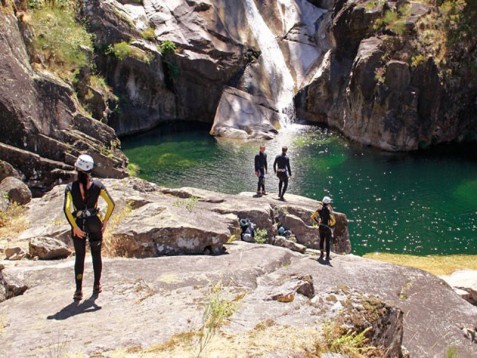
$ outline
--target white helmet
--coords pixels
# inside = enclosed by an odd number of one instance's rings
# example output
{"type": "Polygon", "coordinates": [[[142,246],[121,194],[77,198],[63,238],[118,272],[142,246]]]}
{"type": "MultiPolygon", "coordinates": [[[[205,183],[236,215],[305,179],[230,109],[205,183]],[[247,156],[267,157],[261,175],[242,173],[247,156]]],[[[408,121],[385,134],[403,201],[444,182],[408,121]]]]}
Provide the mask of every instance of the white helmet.
{"type": "Polygon", "coordinates": [[[84,154],[81,154],[77,159],[75,163],[75,166],[78,171],[87,172],[91,172],[91,169],[92,171],[94,165],[94,161],[92,157],[88,155],[84,154]]]}
{"type": "Polygon", "coordinates": [[[332,201],[332,199],[328,196],[324,196],[322,200],[323,204],[330,204],[332,201]]]}

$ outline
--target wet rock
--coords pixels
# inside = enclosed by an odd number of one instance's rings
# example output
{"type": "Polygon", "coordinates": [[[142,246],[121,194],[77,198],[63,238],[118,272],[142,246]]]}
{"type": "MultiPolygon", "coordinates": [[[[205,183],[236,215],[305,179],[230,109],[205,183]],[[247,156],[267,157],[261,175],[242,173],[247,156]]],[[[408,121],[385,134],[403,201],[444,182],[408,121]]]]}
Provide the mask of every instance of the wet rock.
{"type": "Polygon", "coordinates": [[[37,257],[41,260],[51,260],[62,259],[67,257],[72,254],[72,250],[63,242],[59,240],[48,237],[39,237],[30,240],[29,245],[29,254],[33,257],[37,257]]]}
{"type": "Polygon", "coordinates": [[[13,203],[14,202],[20,205],[24,205],[30,202],[32,197],[32,194],[30,190],[27,185],[20,180],[14,177],[7,177],[0,182],[0,193],[8,197],[9,202],[13,203]]]}

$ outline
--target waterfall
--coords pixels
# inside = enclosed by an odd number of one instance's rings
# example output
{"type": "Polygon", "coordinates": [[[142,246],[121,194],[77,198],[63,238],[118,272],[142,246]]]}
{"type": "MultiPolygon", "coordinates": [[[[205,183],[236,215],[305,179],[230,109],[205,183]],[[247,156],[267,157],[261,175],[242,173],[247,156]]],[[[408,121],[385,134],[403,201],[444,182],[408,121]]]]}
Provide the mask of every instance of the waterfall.
{"type": "Polygon", "coordinates": [[[292,122],[295,115],[295,111],[293,101],[295,84],[292,76],[286,64],[285,58],[274,35],[263,19],[256,6],[254,0],[245,0],[245,7],[247,19],[260,48],[265,69],[270,81],[273,99],[276,103],[280,116],[280,125],[285,128],[287,124],[292,122]]]}

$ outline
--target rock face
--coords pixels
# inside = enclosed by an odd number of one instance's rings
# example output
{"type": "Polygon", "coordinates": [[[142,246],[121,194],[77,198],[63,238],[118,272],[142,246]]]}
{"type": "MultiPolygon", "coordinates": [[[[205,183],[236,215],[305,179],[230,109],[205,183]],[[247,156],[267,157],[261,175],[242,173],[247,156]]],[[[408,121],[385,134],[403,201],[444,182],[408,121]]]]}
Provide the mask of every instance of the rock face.
{"type": "Polygon", "coordinates": [[[96,34],[96,48],[103,48],[122,41],[129,42],[134,51],[141,50],[150,60],[139,60],[131,56],[120,62],[112,55],[98,54],[98,64],[119,97],[121,111],[112,117],[110,123],[119,135],[128,134],[148,129],[166,120],[189,119],[214,123],[211,133],[215,135],[235,137],[273,137],[280,126],[278,112],[291,105],[293,97],[320,58],[323,52],[314,39],[325,11],[304,0],[289,0],[278,3],[257,4],[252,0],[237,2],[215,0],[206,3],[182,0],[169,3],[157,0],[150,0],[142,2],[106,2],[97,0],[86,3],[82,12],[88,17],[90,30],[96,34]],[[159,54],[156,46],[167,41],[174,43],[177,51],[159,54]],[[147,30],[150,34],[146,40],[141,39],[147,30]]]}
{"type": "Polygon", "coordinates": [[[78,154],[85,151],[89,152],[98,163],[96,175],[118,177],[125,177],[126,158],[112,145],[118,141],[114,131],[106,125],[80,113],[73,97],[73,91],[70,86],[49,73],[36,71],[32,69],[18,24],[18,19],[7,11],[0,11],[0,81],[3,87],[0,93],[0,157],[22,173],[27,184],[35,194],[40,194],[54,185],[72,176],[72,166],[78,154]],[[104,153],[110,150],[112,157],[104,153]]]}
{"type": "MultiPolygon", "coordinates": [[[[324,123],[337,129],[355,141],[392,151],[413,150],[433,144],[464,140],[475,133],[477,122],[474,109],[477,86],[466,84],[473,75],[468,74],[463,54],[475,53],[475,41],[458,40],[453,46],[454,50],[448,51],[444,60],[422,41],[424,34],[439,34],[434,41],[439,41],[445,36],[456,36],[442,24],[438,29],[433,18],[443,16],[435,6],[413,2],[377,3],[366,0],[353,1],[336,1],[330,14],[331,20],[328,32],[332,34],[331,48],[319,70],[295,99],[298,116],[314,122],[324,123]],[[395,23],[402,22],[402,33],[397,34],[398,28],[389,23],[383,27],[377,26],[386,13],[401,13],[395,23]],[[450,78],[443,74],[450,71],[454,74],[450,78]],[[453,105],[457,97],[460,109],[453,105]]],[[[466,26],[467,17],[476,9],[470,2],[457,21],[457,26],[466,26]]]]}
{"type": "Polygon", "coordinates": [[[73,259],[50,262],[45,261],[8,263],[2,273],[22,282],[30,288],[23,294],[0,303],[0,315],[2,319],[2,352],[7,356],[22,356],[28,354],[37,356],[45,354],[61,344],[63,354],[106,355],[147,352],[159,356],[196,356],[199,350],[204,311],[214,297],[235,307],[226,324],[219,327],[203,354],[209,356],[229,356],[280,355],[299,356],[314,353],[323,330],[338,329],[360,332],[369,327],[366,337],[388,357],[401,357],[401,345],[409,351],[411,357],[444,357],[450,346],[456,347],[458,356],[476,356],[477,346],[464,336],[460,326],[473,327],[477,318],[477,309],[460,298],[438,278],[418,270],[364,259],[350,255],[333,257],[332,266],[319,264],[315,259],[277,247],[236,242],[227,246],[227,254],[214,256],[181,256],[138,259],[104,259],[103,292],[98,296],[88,294],[93,281],[92,266],[87,259],[84,286],[86,300],[75,303],[71,299],[74,289],[73,259]]]}
{"type": "MultiPolygon", "coordinates": [[[[108,179],[102,180],[116,203],[115,215],[121,218],[121,222],[108,228],[112,233],[109,245],[112,254],[121,256],[138,258],[182,254],[218,254],[223,252],[223,245],[233,237],[240,238],[239,220],[247,218],[257,225],[257,229],[265,229],[270,239],[276,235],[278,220],[287,227],[287,218],[292,217],[293,226],[291,228],[299,243],[311,248],[318,248],[318,228],[311,226],[310,214],[320,206],[319,202],[299,196],[289,195],[286,203],[270,198],[254,198],[252,193],[243,193],[239,195],[229,195],[192,188],[171,189],[163,188],[136,178],[129,178],[120,180],[108,179]],[[273,214],[277,212],[281,213],[279,217],[273,214]]],[[[59,186],[40,199],[35,199],[28,206],[27,216],[31,227],[18,235],[20,241],[34,240],[44,237],[52,238],[68,244],[71,249],[70,229],[61,210],[64,198],[64,186],[59,186]]],[[[333,251],[339,253],[347,253],[351,252],[346,216],[340,213],[335,213],[340,220],[336,229],[333,251]]]]}

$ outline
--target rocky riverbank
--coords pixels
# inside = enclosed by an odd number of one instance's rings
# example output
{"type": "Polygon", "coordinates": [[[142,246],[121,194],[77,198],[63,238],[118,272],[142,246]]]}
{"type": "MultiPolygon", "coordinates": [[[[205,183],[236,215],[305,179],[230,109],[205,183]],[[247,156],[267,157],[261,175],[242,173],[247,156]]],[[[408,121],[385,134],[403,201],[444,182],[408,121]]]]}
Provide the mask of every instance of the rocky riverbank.
{"type": "MultiPolygon", "coordinates": [[[[190,188],[168,189],[135,178],[116,180],[103,180],[117,204],[105,241],[105,249],[110,257],[105,259],[103,280],[104,292],[78,303],[73,302],[73,258],[55,260],[2,260],[0,268],[0,290],[7,299],[0,304],[0,335],[4,343],[0,351],[5,356],[40,356],[55,352],[61,355],[82,353],[87,356],[120,354],[162,356],[179,355],[183,356],[238,355],[288,355],[319,354],[330,350],[330,336],[363,333],[368,340],[366,346],[378,356],[397,357],[409,352],[410,356],[427,357],[442,356],[454,349],[464,356],[477,354],[477,345],[472,340],[477,308],[460,298],[443,280],[423,271],[338,253],[349,252],[350,246],[345,215],[339,214],[335,251],[330,262],[317,261],[316,251],[306,247],[302,253],[268,244],[253,244],[231,239],[237,234],[239,218],[249,217],[272,238],[278,220],[293,230],[297,242],[310,247],[316,245],[316,229],[309,225],[309,214],[321,204],[309,199],[290,195],[285,203],[270,197],[255,198],[251,193],[228,195],[190,188]],[[206,325],[214,303],[227,312],[214,329],[206,325]]],[[[40,199],[33,199],[24,214],[29,223],[22,231],[2,241],[2,245],[25,244],[48,237],[70,247],[69,230],[62,213],[63,186],[59,186],[40,199]]],[[[85,291],[92,283],[91,265],[87,257],[85,291]]],[[[30,256],[39,256],[39,251],[32,251],[30,256]]]]}

